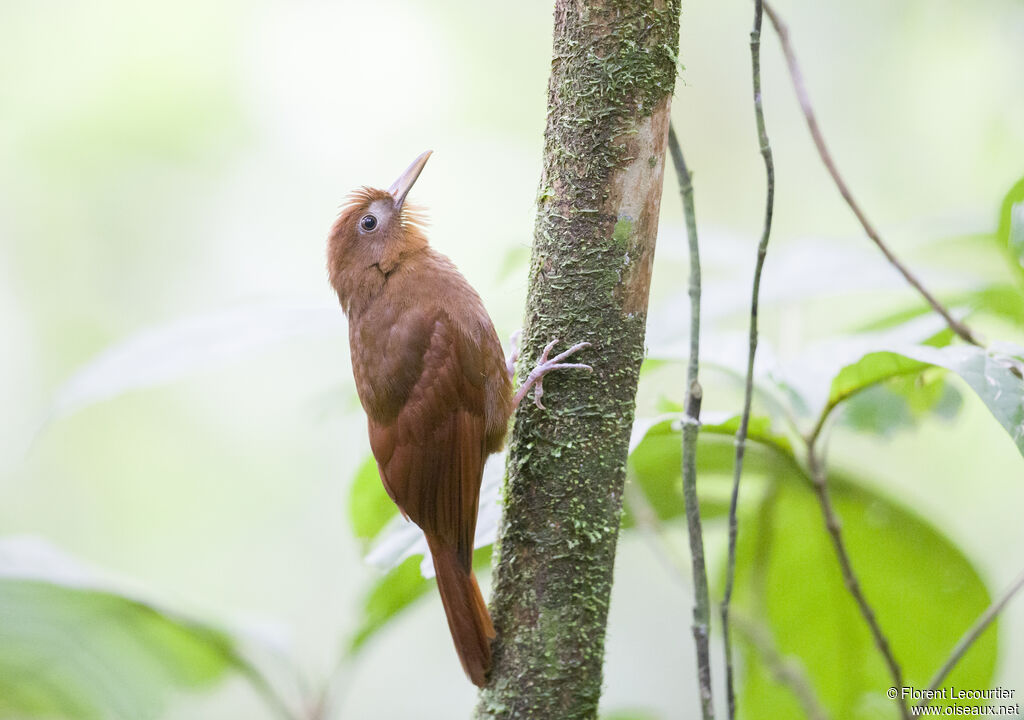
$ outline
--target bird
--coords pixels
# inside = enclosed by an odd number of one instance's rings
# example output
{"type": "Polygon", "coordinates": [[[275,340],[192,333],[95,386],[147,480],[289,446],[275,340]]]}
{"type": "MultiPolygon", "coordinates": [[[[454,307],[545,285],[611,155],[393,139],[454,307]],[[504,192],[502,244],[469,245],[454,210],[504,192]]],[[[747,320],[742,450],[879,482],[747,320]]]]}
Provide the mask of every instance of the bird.
{"type": "Polygon", "coordinates": [[[347,317],[352,371],[358,396],[367,417],[369,440],[384,488],[404,516],[422,529],[432,556],[438,588],[456,651],[466,675],[477,687],[485,685],[490,668],[494,626],[471,566],[482,473],[486,458],[503,447],[511,414],[532,387],[536,406],[542,408],[543,380],[548,371],[566,368],[591,369],[589,365],[564,361],[590,343],[578,343],[551,359],[549,354],[557,341],[550,342],[518,391],[513,392],[513,369],[517,349],[507,362],[495,328],[481,299],[450,259],[428,245],[422,211],[405,201],[433,151],[420,154],[387,190],[364,186],[350,193],[328,235],[327,266],[330,282],[347,317]]]}

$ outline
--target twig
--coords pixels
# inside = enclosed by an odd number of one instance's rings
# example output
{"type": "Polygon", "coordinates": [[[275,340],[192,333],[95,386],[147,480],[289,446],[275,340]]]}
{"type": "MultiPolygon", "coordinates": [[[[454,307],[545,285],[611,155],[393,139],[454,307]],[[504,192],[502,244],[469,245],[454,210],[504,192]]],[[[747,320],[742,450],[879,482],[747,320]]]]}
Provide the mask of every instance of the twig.
{"type": "Polygon", "coordinates": [[[748,640],[755,650],[759,653],[768,669],[778,682],[788,687],[797,698],[804,710],[806,716],[811,720],[827,720],[828,714],[817,697],[812,684],[802,663],[795,657],[783,657],[776,646],[769,629],[742,614],[738,614],[733,618],[738,629],[748,640]]]}
{"type": "Polygon", "coordinates": [[[760,38],[762,22],[762,0],[755,0],[754,25],[750,35],[750,44],[754,106],[760,149],[766,171],[766,200],[763,229],[759,244],[752,287],[749,340],[743,411],[736,437],[736,452],[728,522],[728,552],[725,587],[721,610],[726,667],[726,688],[728,717],[733,720],[736,714],[736,702],[734,684],[734,671],[729,624],[729,609],[734,585],[738,528],[737,516],[739,489],[753,396],[753,376],[758,336],[758,312],[760,280],[765,260],[771,228],[774,202],[774,166],[772,153],[766,129],[762,103],[760,63],[760,38]]]}
{"type": "MultiPolygon", "coordinates": [[[[866,599],[859,580],[853,568],[842,537],[841,523],[832,503],[824,465],[818,455],[817,448],[818,434],[808,438],[807,451],[807,458],[813,486],[817,495],[829,534],[837,556],[846,587],[856,603],[872,634],[874,641],[890,672],[894,687],[901,689],[904,685],[901,669],[893,654],[887,637],[880,627],[872,607],[866,599]]],[[[904,719],[908,720],[910,716],[907,706],[898,696],[896,702],[904,719]]]]}
{"type": "Polygon", "coordinates": [[[799,65],[790,42],[788,28],[769,4],[764,2],[764,11],[768,16],[780,41],[786,60],[790,76],[801,108],[818,153],[842,196],[862,226],[865,232],[881,251],[891,265],[897,269],[905,279],[945,321],[951,330],[965,341],[973,345],[982,346],[982,342],[967,325],[953,317],[950,312],[893,253],[870,222],[854,198],[849,188],[840,174],[826,145],[811,104],[799,65]]]}
{"type": "Polygon", "coordinates": [[[701,274],[692,181],[673,127],[669,126],[669,149],[678,178],[686,223],[690,257],[689,293],[691,310],[690,327],[690,349],[687,370],[687,397],[682,432],[682,483],[689,534],[694,588],[694,605],[692,630],[695,642],[702,716],[705,720],[714,718],[709,645],[710,607],[699,503],[696,488],[696,457],[702,389],[698,380],[699,356],[701,274]]]}
{"type": "Polygon", "coordinates": [[[931,702],[927,697],[930,691],[936,690],[973,644],[989,626],[1008,603],[1024,586],[1024,572],[1022,572],[1001,597],[994,601],[961,638],[952,651],[949,657],[933,677],[925,693],[926,697],[918,703],[918,707],[924,708],[931,702]]]}

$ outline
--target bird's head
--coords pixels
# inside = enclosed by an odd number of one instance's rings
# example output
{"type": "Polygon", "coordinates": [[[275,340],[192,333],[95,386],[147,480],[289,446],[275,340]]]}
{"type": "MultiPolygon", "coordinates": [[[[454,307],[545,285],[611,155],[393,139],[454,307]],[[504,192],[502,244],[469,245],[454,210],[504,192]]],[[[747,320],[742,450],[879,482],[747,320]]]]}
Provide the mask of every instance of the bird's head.
{"type": "Polygon", "coordinates": [[[406,197],[433,151],[426,151],[417,157],[387,190],[368,187],[362,187],[351,194],[331,230],[328,242],[328,268],[330,280],[347,311],[348,299],[362,287],[379,286],[398,266],[406,257],[426,247],[427,241],[422,231],[423,218],[419,211],[406,203],[406,197]]]}

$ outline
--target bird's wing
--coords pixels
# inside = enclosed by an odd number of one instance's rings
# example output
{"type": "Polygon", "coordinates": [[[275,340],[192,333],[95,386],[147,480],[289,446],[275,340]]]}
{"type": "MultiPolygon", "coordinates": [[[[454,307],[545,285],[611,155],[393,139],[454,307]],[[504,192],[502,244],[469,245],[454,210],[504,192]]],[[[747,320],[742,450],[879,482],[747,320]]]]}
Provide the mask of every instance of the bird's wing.
{"type": "Polygon", "coordinates": [[[471,564],[481,474],[486,455],[485,420],[485,368],[479,344],[464,335],[442,310],[435,315],[426,342],[416,350],[422,353],[422,371],[409,388],[396,415],[389,419],[369,417],[370,443],[388,493],[404,513],[427,533],[449,547],[456,547],[460,561],[468,571],[471,564]]]}

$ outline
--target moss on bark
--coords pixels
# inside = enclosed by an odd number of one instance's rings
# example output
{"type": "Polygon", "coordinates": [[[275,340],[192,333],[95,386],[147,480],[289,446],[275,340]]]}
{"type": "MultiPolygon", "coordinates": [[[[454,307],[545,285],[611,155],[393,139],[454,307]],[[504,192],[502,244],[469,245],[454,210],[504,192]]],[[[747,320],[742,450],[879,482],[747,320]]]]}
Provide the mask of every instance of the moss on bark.
{"type": "Polygon", "coordinates": [[[527,402],[517,411],[511,442],[492,609],[498,634],[490,683],[480,696],[478,718],[595,718],[600,697],[604,643],[628,447],[644,339],[648,295],[660,204],[670,101],[677,70],[679,1],[557,0],[543,175],[540,186],[520,370],[532,368],[545,344],[556,337],[567,343],[587,340],[594,346],[573,359],[594,365],[594,373],[563,371],[545,381],[545,412],[527,402]]]}

